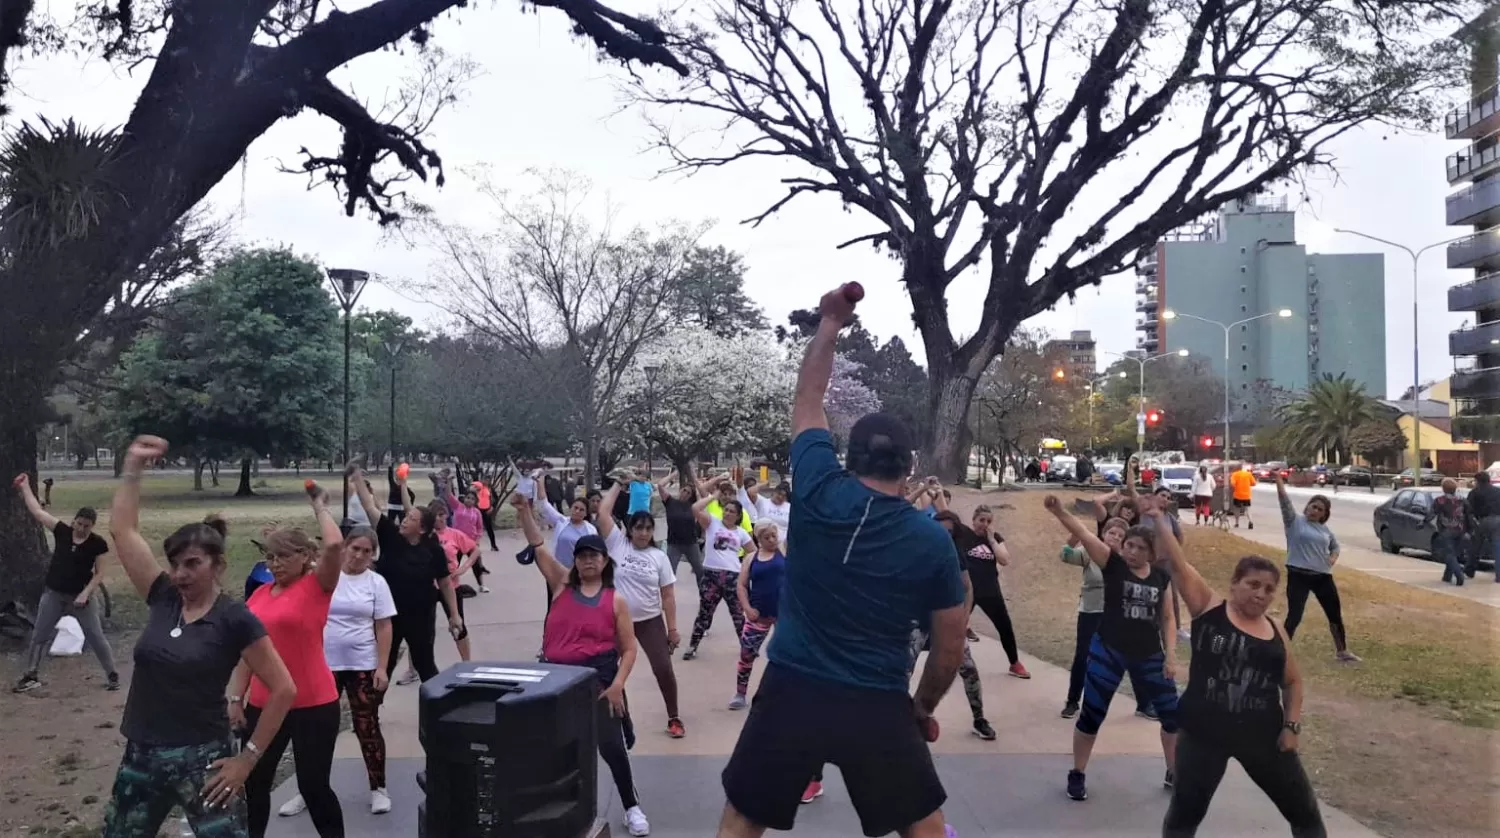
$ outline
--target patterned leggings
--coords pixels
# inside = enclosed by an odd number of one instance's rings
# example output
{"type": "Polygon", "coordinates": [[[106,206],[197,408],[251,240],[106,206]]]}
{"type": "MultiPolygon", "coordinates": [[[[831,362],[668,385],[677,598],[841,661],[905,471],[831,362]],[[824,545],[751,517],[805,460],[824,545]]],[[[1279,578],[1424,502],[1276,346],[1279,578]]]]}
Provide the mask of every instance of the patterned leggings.
{"type": "Polygon", "coordinates": [[[124,754],[115,779],[111,799],[107,806],[102,834],[106,838],[154,838],[173,807],[181,807],[194,834],[200,838],[246,838],[248,834],[246,801],[243,794],[236,794],[225,808],[215,809],[205,806],[201,793],[210,774],[208,767],[214,760],[230,756],[227,731],[225,741],[194,746],[154,747],[127,741],[124,754]]]}
{"type": "MultiPolygon", "coordinates": [[[[976,721],[984,718],[984,713],[980,680],[967,640],[964,647],[963,658],[958,671],[973,717],[976,721]]],[[[914,628],[911,637],[911,655],[908,661],[908,680],[914,674],[918,656],[929,647],[929,633],[919,628],[914,628]]]]}
{"type": "Polygon", "coordinates": [[[334,676],[339,693],[348,697],[353,730],[359,743],[366,768],[371,790],[386,789],[386,746],[379,720],[379,710],[385,694],[375,689],[372,671],[334,671],[334,676]]]}
{"type": "Polygon", "coordinates": [[[704,569],[699,586],[700,608],[694,624],[689,646],[695,649],[711,626],[717,608],[721,601],[727,605],[737,634],[743,632],[745,622],[736,589],[739,572],[704,569]]]}
{"type": "Polygon", "coordinates": [[[762,617],[761,621],[745,620],[740,635],[741,654],[737,667],[737,695],[745,696],[748,690],[748,686],[754,663],[775,622],[775,617],[762,617]]]}
{"type": "Polygon", "coordinates": [[[1178,695],[1174,682],[1164,675],[1164,654],[1159,652],[1141,660],[1131,660],[1104,642],[1096,634],[1090,642],[1081,710],[1075,726],[1078,732],[1091,736],[1097,735],[1113,698],[1124,676],[1129,673],[1138,692],[1138,703],[1147,702],[1157,711],[1162,732],[1169,734],[1177,732],[1178,695]]]}

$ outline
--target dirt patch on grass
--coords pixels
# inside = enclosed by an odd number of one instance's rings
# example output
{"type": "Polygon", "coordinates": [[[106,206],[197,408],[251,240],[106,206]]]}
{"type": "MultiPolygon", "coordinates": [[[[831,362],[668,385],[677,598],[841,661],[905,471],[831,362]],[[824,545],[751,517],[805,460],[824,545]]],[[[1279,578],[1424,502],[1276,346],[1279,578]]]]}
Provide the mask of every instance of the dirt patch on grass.
{"type": "MultiPolygon", "coordinates": [[[[1495,609],[1350,570],[1340,570],[1338,578],[1350,646],[1365,662],[1354,666],[1335,663],[1325,617],[1311,601],[1294,645],[1309,685],[1303,757],[1323,799],[1389,836],[1500,835],[1500,654],[1500,624],[1495,609]]],[[[1080,572],[1057,558],[1066,535],[1041,505],[1041,492],[998,494],[956,491],[955,506],[965,516],[980,501],[997,507],[997,522],[1014,559],[1001,578],[1022,648],[1064,667],[1071,662],[1080,572]]],[[[1234,562],[1246,554],[1263,555],[1284,564],[1284,553],[1221,531],[1186,525],[1188,556],[1216,590],[1226,591],[1234,562]]],[[[1069,509],[1075,495],[1060,493],[1069,509]]],[[[1273,612],[1279,617],[1285,610],[1284,598],[1273,612]]],[[[1187,647],[1179,648],[1180,660],[1187,662],[1187,647]]]]}

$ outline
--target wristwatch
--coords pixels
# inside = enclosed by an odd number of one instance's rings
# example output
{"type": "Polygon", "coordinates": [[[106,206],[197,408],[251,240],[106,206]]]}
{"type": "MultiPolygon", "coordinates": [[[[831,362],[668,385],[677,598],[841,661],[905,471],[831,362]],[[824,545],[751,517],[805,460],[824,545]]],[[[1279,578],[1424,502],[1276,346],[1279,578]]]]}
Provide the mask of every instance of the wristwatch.
{"type": "Polygon", "coordinates": [[[1295,735],[1300,735],[1302,724],[1298,721],[1286,721],[1282,727],[1295,735]]]}

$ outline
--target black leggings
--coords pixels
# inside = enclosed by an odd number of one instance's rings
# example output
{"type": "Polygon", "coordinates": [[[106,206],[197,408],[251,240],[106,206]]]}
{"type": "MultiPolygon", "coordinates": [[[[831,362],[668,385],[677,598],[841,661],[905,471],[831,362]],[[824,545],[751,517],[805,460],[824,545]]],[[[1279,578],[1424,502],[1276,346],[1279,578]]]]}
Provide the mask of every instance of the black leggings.
{"type": "MultiPolygon", "coordinates": [[[[247,778],[245,787],[250,838],[264,838],[271,813],[270,797],[277,768],[288,744],[292,744],[295,752],[294,764],[298,791],[306,803],[308,812],[320,838],[342,838],[345,834],[340,803],[330,784],[331,767],[341,719],[340,704],[337,699],[330,703],[289,710],[279,730],[247,778]]],[[[247,739],[254,731],[261,714],[260,708],[246,707],[247,739]]]]}
{"type": "Polygon", "coordinates": [[[626,745],[623,725],[624,719],[613,715],[609,701],[601,697],[596,703],[596,724],[598,752],[608,767],[621,798],[622,804],[626,810],[639,804],[626,745]]]}
{"type": "Polygon", "coordinates": [[[1343,653],[1347,647],[1339,595],[1333,575],[1288,568],[1286,585],[1288,604],[1285,626],[1288,638],[1292,638],[1303,617],[1309,592],[1314,595],[1326,615],[1336,650],[1343,653]]]}
{"type": "Polygon", "coordinates": [[[972,611],[974,606],[983,611],[997,629],[1001,643],[1011,665],[1019,664],[1019,657],[1016,637],[1003,596],[998,592],[994,594],[974,595],[972,611]]]}
{"type": "Polygon", "coordinates": [[[425,604],[398,604],[398,613],[391,618],[392,634],[390,652],[386,667],[388,677],[393,675],[399,661],[399,650],[404,639],[409,651],[412,666],[424,683],[439,674],[434,652],[435,636],[436,602],[425,604]]]}
{"type": "Polygon", "coordinates": [[[1175,781],[1168,810],[1162,828],[1163,838],[1190,838],[1196,834],[1231,758],[1238,760],[1248,775],[1280,811],[1290,827],[1293,838],[1325,838],[1327,833],[1321,818],[1317,798],[1296,752],[1281,752],[1272,738],[1252,751],[1232,751],[1184,733],[1178,735],[1175,754],[1175,781]]]}
{"type": "MultiPolygon", "coordinates": [[[[485,531],[487,535],[492,550],[498,550],[495,536],[494,521],[495,509],[481,510],[481,515],[485,531]]],[[[478,563],[474,566],[478,568],[478,563]]]]}

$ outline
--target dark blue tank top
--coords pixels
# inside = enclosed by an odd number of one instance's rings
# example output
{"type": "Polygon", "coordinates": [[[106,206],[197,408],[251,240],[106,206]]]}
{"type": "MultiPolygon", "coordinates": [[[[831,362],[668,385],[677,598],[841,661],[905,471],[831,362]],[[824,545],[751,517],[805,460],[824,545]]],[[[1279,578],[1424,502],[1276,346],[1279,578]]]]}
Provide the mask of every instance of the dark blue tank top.
{"type": "Polygon", "coordinates": [[[749,595],[750,605],[761,614],[763,618],[773,618],[777,616],[777,610],[785,573],[785,558],[779,550],[769,559],[761,560],[758,555],[750,563],[749,595]]]}

